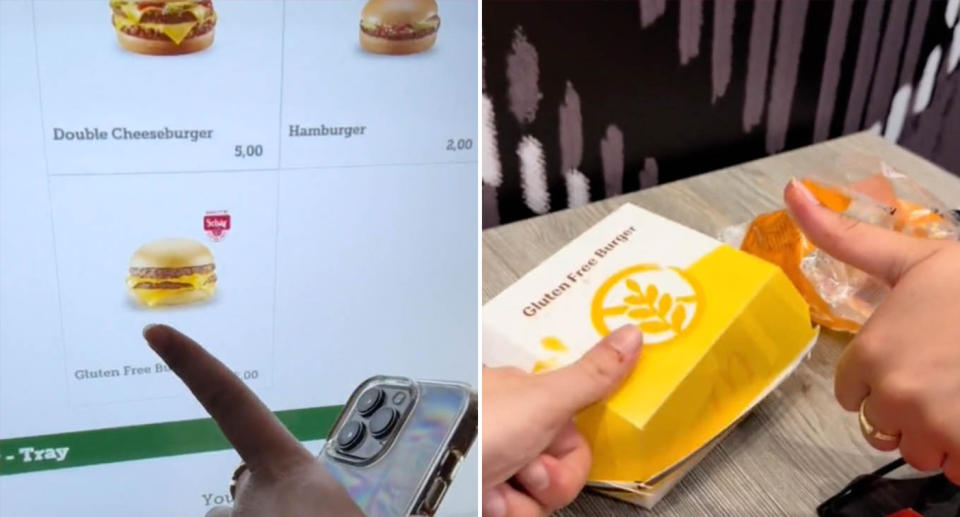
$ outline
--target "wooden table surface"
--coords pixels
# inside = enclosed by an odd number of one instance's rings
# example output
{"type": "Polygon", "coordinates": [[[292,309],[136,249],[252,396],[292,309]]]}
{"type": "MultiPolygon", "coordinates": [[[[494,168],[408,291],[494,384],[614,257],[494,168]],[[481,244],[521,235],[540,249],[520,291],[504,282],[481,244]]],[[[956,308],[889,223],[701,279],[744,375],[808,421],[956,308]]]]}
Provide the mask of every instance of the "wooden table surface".
{"type": "MultiPolygon", "coordinates": [[[[875,469],[898,456],[872,450],[861,437],[856,415],[842,410],[833,397],[833,373],[836,360],[848,339],[844,334],[823,332],[810,358],[650,512],[585,491],[575,503],[557,514],[563,516],[659,515],[685,517],[714,516],[813,516],[818,504],[841,489],[851,478],[875,469]]],[[[753,216],[782,207],[781,192],[789,179],[824,169],[851,157],[875,155],[914,179],[952,207],[960,207],[960,179],[921,158],[870,133],[860,133],[695,177],[488,230],[482,236],[482,287],[484,303],[621,204],[631,202],[714,237],[724,227],[749,221],[753,216]]]]}

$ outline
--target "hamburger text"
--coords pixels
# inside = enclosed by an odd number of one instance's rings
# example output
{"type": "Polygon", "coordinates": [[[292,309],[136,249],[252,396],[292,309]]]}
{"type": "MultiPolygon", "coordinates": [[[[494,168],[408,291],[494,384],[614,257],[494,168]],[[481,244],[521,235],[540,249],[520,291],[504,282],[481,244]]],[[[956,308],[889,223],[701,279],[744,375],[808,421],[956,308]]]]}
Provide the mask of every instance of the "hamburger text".
{"type": "Polygon", "coordinates": [[[319,127],[303,127],[297,124],[289,125],[289,137],[296,137],[325,136],[342,136],[346,138],[357,135],[363,135],[367,126],[330,126],[322,125],[319,127]]]}
{"type": "MultiPolygon", "coordinates": [[[[115,140],[187,140],[194,142],[205,139],[212,139],[213,129],[206,129],[195,130],[189,129],[172,129],[165,127],[159,130],[131,130],[125,127],[116,127],[109,132],[109,136],[115,140]]],[[[53,139],[57,141],[108,140],[108,132],[93,128],[84,128],[80,130],[73,131],[60,128],[53,128],[53,139]]]]}

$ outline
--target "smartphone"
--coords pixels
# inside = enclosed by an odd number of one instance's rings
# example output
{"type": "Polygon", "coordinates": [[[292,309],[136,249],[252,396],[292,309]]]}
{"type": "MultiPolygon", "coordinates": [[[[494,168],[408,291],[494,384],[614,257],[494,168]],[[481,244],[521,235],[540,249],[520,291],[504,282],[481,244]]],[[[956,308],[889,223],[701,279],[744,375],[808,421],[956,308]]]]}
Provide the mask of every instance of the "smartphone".
{"type": "Polygon", "coordinates": [[[468,385],[454,382],[417,380],[401,377],[378,376],[367,380],[356,389],[333,427],[320,455],[321,460],[329,471],[345,488],[367,517],[405,517],[411,515],[431,516],[435,514],[461,462],[472,446],[478,431],[477,393],[468,385]]]}

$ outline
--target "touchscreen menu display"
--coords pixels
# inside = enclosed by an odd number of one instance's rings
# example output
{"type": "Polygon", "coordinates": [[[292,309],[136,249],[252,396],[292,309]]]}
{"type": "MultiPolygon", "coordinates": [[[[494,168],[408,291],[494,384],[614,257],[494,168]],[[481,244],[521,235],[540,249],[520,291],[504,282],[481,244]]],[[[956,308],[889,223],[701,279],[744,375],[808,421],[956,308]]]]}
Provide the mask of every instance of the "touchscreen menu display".
{"type": "MultiPolygon", "coordinates": [[[[424,0],[418,8],[391,14],[397,2],[380,0],[203,0],[147,2],[130,0],[2,0],[0,18],[0,288],[0,515],[202,515],[215,504],[229,504],[229,477],[239,461],[201,407],[144,343],[140,330],[148,323],[169,323],[188,333],[225,362],[315,451],[352,390],[370,375],[386,374],[476,383],[478,3],[470,0],[424,0]]],[[[441,515],[476,515],[476,458],[471,458],[446,499],[441,515]]]]}

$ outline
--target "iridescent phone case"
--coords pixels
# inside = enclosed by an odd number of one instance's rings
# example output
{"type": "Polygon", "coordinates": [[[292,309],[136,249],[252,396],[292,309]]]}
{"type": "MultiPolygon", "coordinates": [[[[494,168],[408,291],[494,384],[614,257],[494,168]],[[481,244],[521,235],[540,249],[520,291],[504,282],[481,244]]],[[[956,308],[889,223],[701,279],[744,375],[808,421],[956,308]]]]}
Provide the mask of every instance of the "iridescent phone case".
{"type": "Polygon", "coordinates": [[[334,426],[320,456],[329,471],[345,488],[367,517],[403,517],[411,515],[434,515],[461,461],[474,442],[477,434],[477,396],[471,387],[461,383],[413,380],[408,378],[378,376],[365,381],[354,392],[334,426]],[[398,413],[390,436],[377,437],[374,432],[384,427],[377,422],[377,415],[382,411],[389,413],[391,408],[398,413]],[[379,405],[372,417],[363,415],[373,404],[379,405]],[[344,443],[353,448],[351,452],[343,452],[344,443]],[[361,435],[361,441],[357,443],[357,435],[361,435]],[[412,398],[406,401],[404,393],[412,398]]]}

